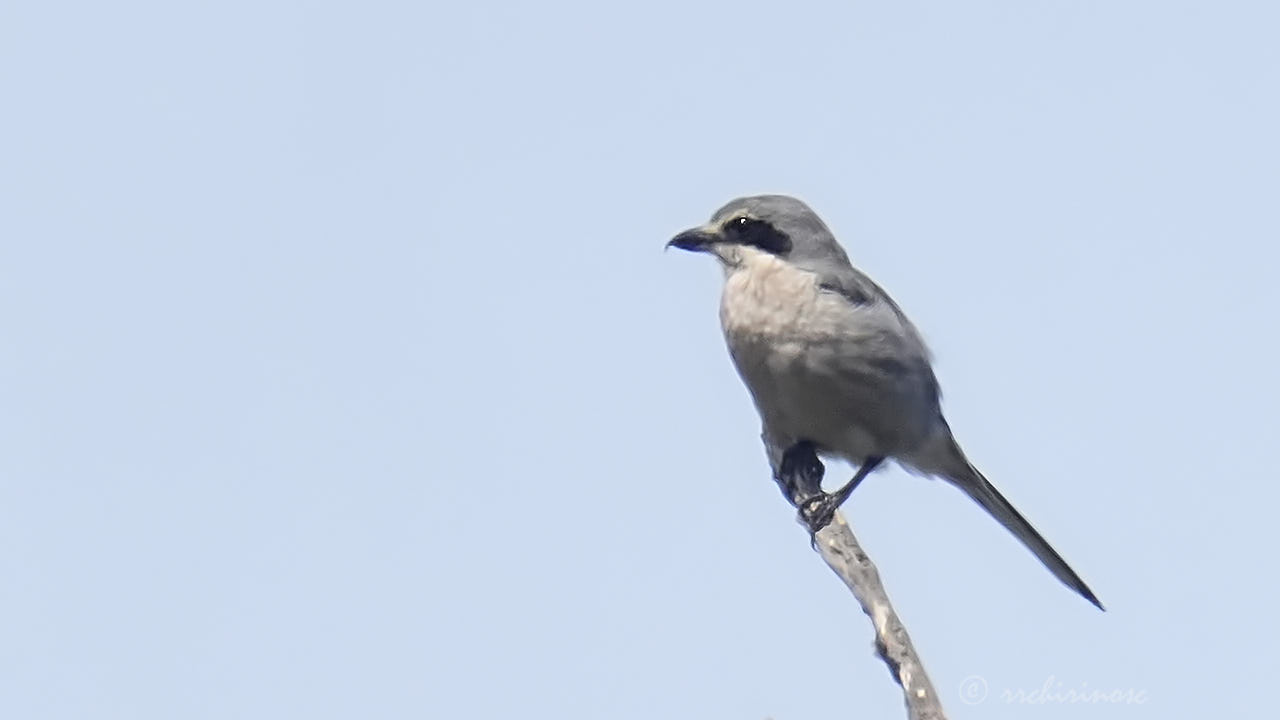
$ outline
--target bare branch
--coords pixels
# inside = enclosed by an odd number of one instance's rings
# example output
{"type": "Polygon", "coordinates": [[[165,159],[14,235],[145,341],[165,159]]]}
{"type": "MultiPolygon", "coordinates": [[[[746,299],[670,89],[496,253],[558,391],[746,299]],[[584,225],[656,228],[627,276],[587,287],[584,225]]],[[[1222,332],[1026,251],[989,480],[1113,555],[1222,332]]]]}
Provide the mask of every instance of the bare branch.
{"type": "MultiPolygon", "coordinates": [[[[874,627],[876,652],[889,668],[892,677],[903,689],[909,720],[945,720],[945,715],[938,697],[910,640],[908,633],[894,610],[874,564],[860,546],[851,529],[838,511],[832,521],[814,537],[816,548],[828,565],[849,588],[874,627]]],[[[783,470],[780,453],[766,440],[776,480],[789,502],[798,509],[819,491],[824,468],[815,454],[783,470]]]]}

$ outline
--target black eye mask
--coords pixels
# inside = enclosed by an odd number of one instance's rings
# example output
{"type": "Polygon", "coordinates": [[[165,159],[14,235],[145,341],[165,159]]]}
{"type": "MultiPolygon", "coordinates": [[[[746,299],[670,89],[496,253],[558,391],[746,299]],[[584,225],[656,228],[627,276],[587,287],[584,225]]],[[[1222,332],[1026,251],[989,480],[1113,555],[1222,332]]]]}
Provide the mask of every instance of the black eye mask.
{"type": "Polygon", "coordinates": [[[785,256],[792,248],[792,242],[788,235],[778,230],[768,222],[754,218],[742,216],[729,221],[724,228],[724,235],[729,242],[752,246],[775,255],[785,256]]]}

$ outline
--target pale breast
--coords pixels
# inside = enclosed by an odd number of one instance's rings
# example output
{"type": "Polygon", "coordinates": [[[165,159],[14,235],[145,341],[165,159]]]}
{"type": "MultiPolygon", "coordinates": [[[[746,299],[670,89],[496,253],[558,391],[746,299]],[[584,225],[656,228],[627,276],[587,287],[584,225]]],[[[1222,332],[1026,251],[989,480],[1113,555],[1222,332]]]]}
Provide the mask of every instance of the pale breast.
{"type": "Polygon", "coordinates": [[[722,326],[726,335],[746,341],[753,339],[777,341],[805,334],[815,322],[820,292],[814,275],[797,269],[767,253],[744,252],[743,267],[729,272],[726,278],[720,310],[722,326]]]}
{"type": "Polygon", "coordinates": [[[731,355],[769,431],[781,440],[809,440],[824,448],[858,462],[867,455],[879,453],[882,444],[874,436],[874,429],[861,422],[859,409],[868,407],[864,389],[842,377],[841,356],[851,356],[851,344],[859,341],[856,325],[850,323],[851,307],[838,296],[820,289],[815,276],[760,252],[744,259],[743,266],[728,272],[721,303],[721,321],[731,355]]]}

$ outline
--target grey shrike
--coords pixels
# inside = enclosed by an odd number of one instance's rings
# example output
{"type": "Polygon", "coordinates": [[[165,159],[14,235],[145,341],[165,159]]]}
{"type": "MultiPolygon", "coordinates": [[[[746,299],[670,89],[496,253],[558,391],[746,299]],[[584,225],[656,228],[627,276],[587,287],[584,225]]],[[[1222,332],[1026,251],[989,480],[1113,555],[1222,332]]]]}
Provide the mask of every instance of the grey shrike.
{"type": "Polygon", "coordinates": [[[886,292],[854,267],[823,221],[803,202],[788,196],[766,195],[735,199],[716,212],[708,224],[677,234],[667,245],[716,256],[725,274],[719,317],[731,356],[761,415],[765,443],[780,452],[801,448],[844,459],[860,468],[852,480],[833,494],[823,493],[801,504],[802,515],[814,533],[829,523],[836,509],[866,475],[887,458],[922,475],[941,477],[962,490],[1023,543],[1062,582],[1102,610],[1097,597],[1067,563],[965,457],[941,412],[939,389],[922,336],[886,292]]]}

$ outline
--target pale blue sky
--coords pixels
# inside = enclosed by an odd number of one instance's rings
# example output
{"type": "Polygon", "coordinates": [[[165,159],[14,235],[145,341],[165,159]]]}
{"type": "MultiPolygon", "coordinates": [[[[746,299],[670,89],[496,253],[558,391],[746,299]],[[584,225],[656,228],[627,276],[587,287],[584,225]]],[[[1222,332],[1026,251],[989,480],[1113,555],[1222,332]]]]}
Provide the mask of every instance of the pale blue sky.
{"type": "Polygon", "coordinates": [[[728,361],[716,322],[718,271],[708,258],[661,252],[664,241],[736,195],[766,191],[801,195],[825,217],[856,261],[891,291],[932,342],[951,423],[973,458],[1086,578],[1111,611],[1103,615],[1067,590],[959,492],[894,470],[874,475],[847,508],[954,718],[1156,718],[1246,715],[1267,704],[1276,664],[1276,340],[1280,178],[1279,10],[1265,2],[735,3],[572,4],[6,3],[0,21],[0,718],[726,718],[903,717],[900,695],[871,653],[870,625],[817,557],[768,477],[753,410],[728,361]],[[1044,686],[1144,692],[1141,706],[1007,705],[998,694],[1044,686]],[[991,695],[970,707],[959,689],[976,675],[991,695]]]}

